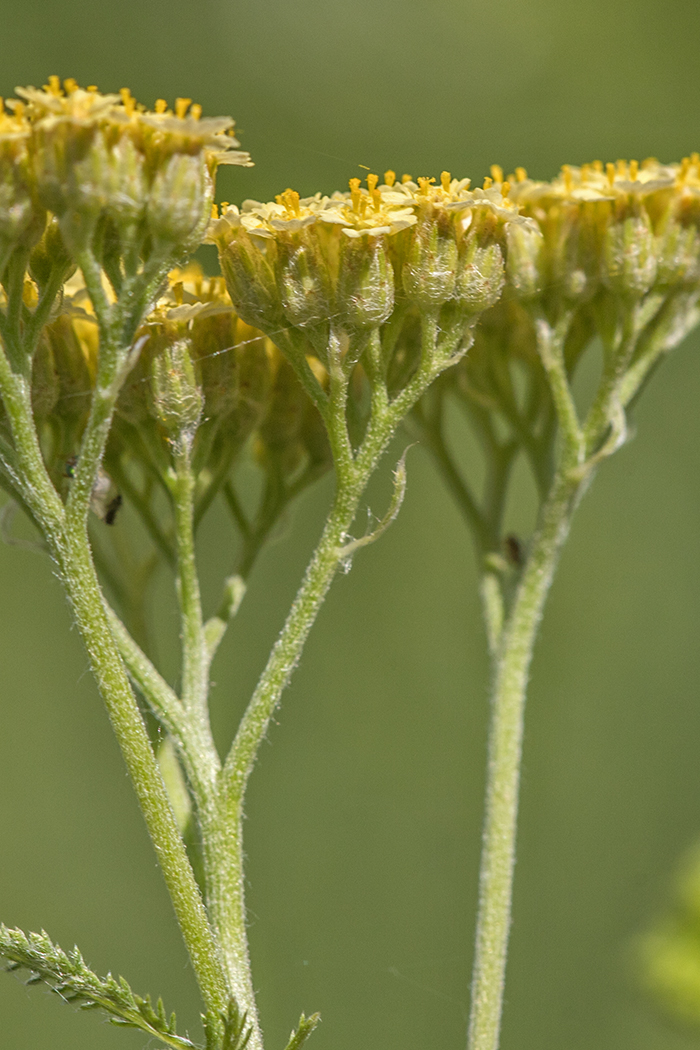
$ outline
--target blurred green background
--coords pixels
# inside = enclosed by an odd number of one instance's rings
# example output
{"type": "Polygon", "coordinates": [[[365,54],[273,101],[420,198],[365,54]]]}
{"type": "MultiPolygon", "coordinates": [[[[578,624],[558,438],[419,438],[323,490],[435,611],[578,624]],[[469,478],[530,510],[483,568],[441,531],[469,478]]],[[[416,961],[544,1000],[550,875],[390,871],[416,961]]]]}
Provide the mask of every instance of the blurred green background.
{"type": "MultiPolygon", "coordinates": [[[[481,818],[488,681],[472,553],[462,524],[419,448],[410,454],[408,499],[395,526],[336,583],[252,779],[246,828],[252,957],[267,1046],[280,1049],[301,1010],[323,1012],[316,1050],[445,1050],[464,1046],[481,818]]],[[[355,4],[308,0],[118,1],[0,0],[0,94],[58,73],[111,91],[127,84],[142,101],[191,95],[210,113],[233,113],[257,167],[223,175],[219,197],[265,199],[291,185],[303,194],[342,187],[361,168],[481,177],[493,161],[549,178],[563,162],[655,155],[671,161],[698,148],[700,5],[694,0],[503,0],[494,6],[467,0],[356,0],[355,4]]],[[[700,834],[700,338],[693,336],[664,366],[636,411],[637,437],[602,472],[580,509],[549,605],[534,666],[527,722],[520,843],[502,1050],[685,1050],[700,1043],[698,1036],[670,1028],[637,991],[631,971],[630,941],[665,902],[669,877],[679,853],[700,834]]],[[[0,554],[0,701],[2,705],[0,917],[9,924],[45,929],[66,947],[77,941],[93,968],[124,972],[136,990],[161,994],[194,1035],[199,1007],[194,984],[149,843],[64,599],[47,562],[23,550],[2,547],[0,554]]],[[[330,495],[327,481],[307,496],[254,573],[247,601],[215,667],[214,717],[221,742],[227,742],[291,600],[330,495]]],[[[0,983],[0,1047],[55,1050],[142,1047],[145,1037],[113,1028],[7,976],[0,983]]],[[[214,517],[206,530],[201,558],[207,581],[229,567],[230,529],[214,517]]],[[[175,630],[170,596],[163,592],[158,609],[164,632],[175,630]]],[[[387,473],[369,496],[375,510],[385,505],[387,473]]]]}

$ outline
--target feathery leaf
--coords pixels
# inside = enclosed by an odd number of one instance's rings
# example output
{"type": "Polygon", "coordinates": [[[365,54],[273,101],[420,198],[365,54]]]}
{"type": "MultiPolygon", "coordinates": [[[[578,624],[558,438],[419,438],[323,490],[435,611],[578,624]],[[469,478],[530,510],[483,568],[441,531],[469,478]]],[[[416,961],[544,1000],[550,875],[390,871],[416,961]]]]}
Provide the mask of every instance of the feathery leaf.
{"type": "Polygon", "coordinates": [[[27,970],[29,974],[26,984],[44,983],[64,1000],[86,1010],[100,1008],[108,1014],[111,1022],[117,1025],[139,1029],[159,1039],[174,1050],[197,1050],[196,1044],[176,1033],[174,1013],[168,1019],[161,999],[154,1010],[150,996],[143,998],[133,992],[123,976],[117,980],[110,974],[100,977],[90,970],[77,947],[68,952],[53,943],[45,932],[25,934],[21,929],[10,929],[0,923],[0,953],[8,962],[7,971],[27,970]]]}
{"type": "Polygon", "coordinates": [[[290,1039],[285,1050],[299,1050],[320,1022],[321,1018],[320,1013],[315,1013],[308,1018],[302,1013],[296,1030],[291,1033],[290,1039]]]}
{"type": "Polygon", "coordinates": [[[252,1033],[252,1025],[247,1023],[247,1014],[240,1010],[235,1000],[231,1000],[227,1011],[218,1015],[209,1012],[204,1019],[204,1024],[206,1039],[206,1050],[245,1050],[252,1033]]]}

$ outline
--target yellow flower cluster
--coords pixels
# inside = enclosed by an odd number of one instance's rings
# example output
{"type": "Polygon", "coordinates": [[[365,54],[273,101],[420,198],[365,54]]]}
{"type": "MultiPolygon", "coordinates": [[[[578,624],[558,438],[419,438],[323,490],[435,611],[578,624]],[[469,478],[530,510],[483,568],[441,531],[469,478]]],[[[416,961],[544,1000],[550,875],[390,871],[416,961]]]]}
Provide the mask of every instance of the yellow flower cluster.
{"type": "MultiPolygon", "coordinates": [[[[303,467],[317,474],[330,468],[329,450],[319,415],[276,346],[258,330],[249,326],[236,315],[222,277],[207,277],[197,263],[170,272],[166,287],[135,335],[139,357],[120,393],[107,452],[108,463],[137,463],[148,472],[167,473],[170,449],[187,414],[192,432],[194,463],[202,491],[219,485],[252,434],[256,456],[266,470],[275,470],[292,480],[303,467]]],[[[32,400],[46,458],[59,489],[70,480],[65,468],[75,457],[87,419],[96,376],[99,348],[98,324],[82,276],[78,272],[66,283],[60,312],[45,327],[33,361],[32,400]]],[[[26,281],[26,299],[37,302],[34,283],[26,281]]],[[[114,293],[105,280],[104,293],[113,298],[114,293]]]]}
{"type": "MultiPolygon", "coordinates": [[[[662,354],[673,348],[700,319],[700,158],[697,153],[677,164],[664,165],[655,160],[565,166],[552,182],[533,181],[522,168],[506,181],[500,168],[492,169],[493,189],[508,185],[508,199],[535,224],[535,234],[513,228],[507,248],[507,280],[501,300],[484,315],[474,334],[474,344],[450,379],[460,396],[479,412],[492,411],[509,421],[541,475],[538,482],[546,490],[548,475],[542,450],[553,425],[553,407],[545,370],[553,366],[546,350],[551,333],[558,331],[566,376],[571,377],[578,360],[596,336],[602,341],[605,361],[602,382],[608,393],[598,401],[601,413],[618,409],[617,429],[622,434],[619,412],[636,395],[662,354]],[[521,390],[514,387],[511,371],[516,363],[521,390]]],[[[605,421],[603,417],[590,423],[589,434],[604,433],[605,421]]]]}
{"type": "MultiPolygon", "coordinates": [[[[338,294],[352,294],[341,279],[352,253],[346,241],[359,240],[367,257],[380,243],[391,259],[395,297],[403,294],[426,307],[453,299],[470,301],[471,288],[465,288],[465,278],[474,276],[474,263],[469,250],[497,243],[506,269],[507,284],[515,295],[560,294],[576,299],[592,296],[601,284],[625,294],[643,295],[655,284],[667,285],[697,281],[700,252],[700,165],[696,154],[679,164],[663,165],[656,161],[566,166],[552,182],[531,181],[522,167],[507,179],[496,165],[482,188],[471,189],[467,179],[457,180],[444,171],[439,180],[406,177],[398,183],[393,172],[386,172],[382,185],[376,175],[369,175],[365,189],[353,178],[348,192],[302,199],[290,189],[269,203],[246,201],[240,209],[225,203],[210,224],[206,239],[218,245],[224,273],[243,311],[249,310],[257,322],[305,324],[344,312],[338,294]],[[299,277],[288,276],[296,268],[299,277]]],[[[498,268],[491,251],[487,262],[498,268]]],[[[475,269],[487,261],[480,256],[475,269]]]]}
{"type": "Polygon", "coordinates": [[[250,164],[249,155],[238,150],[231,118],[201,118],[201,107],[184,98],[176,100],[174,112],[160,99],[152,112],[134,99],[127,88],[116,94],[102,94],[93,87],[82,89],[73,79],[62,82],[53,76],[43,88],[16,88],[18,98],[0,102],[0,253],[16,247],[23,238],[31,246],[42,233],[47,210],[58,218],[64,241],[74,255],[92,243],[101,220],[110,224],[123,247],[140,245],[149,236],[159,250],[192,250],[201,240],[213,199],[213,174],[219,163],[250,164]]]}
{"type": "Polygon", "coordinates": [[[226,204],[214,213],[206,238],[218,247],[221,269],[239,315],[267,333],[299,364],[299,347],[330,370],[332,353],[365,367],[365,347],[377,332],[390,389],[398,392],[418,366],[421,325],[429,318],[438,325],[437,355],[447,348],[456,355],[475,342],[456,370],[444,377],[478,405],[516,417],[517,394],[507,379],[509,362],[519,361],[527,368],[533,407],[531,425],[544,434],[553,407],[537,327],[565,332],[563,351],[568,374],[596,334],[604,341],[610,377],[632,370],[625,390],[636,389],[658,354],[673,347],[697,321],[700,295],[700,156],[694,155],[677,164],[664,165],[655,160],[567,166],[550,182],[531,180],[522,167],[506,178],[496,164],[481,188],[443,172],[439,179],[368,175],[365,185],[351,178],[348,191],[304,198],[288,189],[272,202],[245,201],[240,209],[226,204]]]}
{"type": "Polygon", "coordinates": [[[381,185],[378,176],[370,174],[363,189],[359,179],[351,179],[348,192],[302,199],[289,188],[269,204],[246,200],[241,209],[226,204],[213,216],[206,239],[218,247],[222,271],[240,316],[271,334],[289,325],[307,331],[316,346],[316,354],[324,361],[323,343],[327,326],[359,332],[384,324],[402,300],[419,310],[434,312],[450,301],[465,325],[499,298],[504,280],[504,251],[508,225],[536,229],[534,221],[524,216],[507,195],[507,187],[469,190],[469,180],[456,180],[444,171],[437,186],[430,178],[396,180],[395,172],[387,171],[381,185]]]}
{"type": "Polygon", "coordinates": [[[532,180],[521,167],[507,177],[496,164],[480,188],[443,170],[438,179],[386,173],[350,179],[348,190],[305,197],[288,188],[273,201],[214,206],[214,175],[218,164],[249,165],[228,117],[206,118],[190,99],[158,100],[150,111],[124,89],[111,95],[52,76],[43,88],[17,88],[17,97],[0,104],[0,310],[8,312],[10,286],[21,292],[28,315],[54,296],[60,306],[46,316],[33,360],[35,414],[51,437],[46,453],[57,471],[78,445],[96,376],[106,323],[94,300],[122,324],[123,348],[136,348],[117,406],[112,445],[128,445],[127,427],[141,429],[141,443],[157,460],[172,435],[180,397],[199,470],[217,474],[254,431],[268,450],[306,442],[305,456],[327,456],[311,424],[311,399],[322,403],[336,355],[348,372],[358,366],[349,397],[367,405],[363,376],[371,368],[383,370],[390,395],[401,390],[417,367],[426,324],[435,334],[433,351],[444,364],[477,342],[455,375],[465,388],[492,403],[491,363],[504,354],[542,367],[535,344],[537,317],[554,326],[566,316],[569,363],[597,332],[611,347],[632,309],[638,348],[654,340],[670,345],[695,321],[700,293],[700,155],[669,165],[653,160],[567,166],[550,182],[532,180]],[[217,246],[222,276],[206,278],[198,268],[180,264],[203,241],[217,246]],[[297,390],[285,358],[307,385],[297,390]],[[133,317],[119,314],[123,303],[136,304],[133,317]],[[379,358],[368,364],[368,345],[379,358]]]}
{"type": "Polygon", "coordinates": [[[543,286],[556,286],[572,297],[592,296],[601,283],[624,294],[645,295],[653,285],[666,287],[697,282],[700,275],[700,242],[697,231],[700,224],[700,157],[696,153],[679,164],[662,165],[654,159],[603,164],[597,161],[580,167],[564,166],[559,176],[550,182],[532,181],[521,168],[509,194],[522,213],[534,217],[543,235],[541,269],[543,286]]]}

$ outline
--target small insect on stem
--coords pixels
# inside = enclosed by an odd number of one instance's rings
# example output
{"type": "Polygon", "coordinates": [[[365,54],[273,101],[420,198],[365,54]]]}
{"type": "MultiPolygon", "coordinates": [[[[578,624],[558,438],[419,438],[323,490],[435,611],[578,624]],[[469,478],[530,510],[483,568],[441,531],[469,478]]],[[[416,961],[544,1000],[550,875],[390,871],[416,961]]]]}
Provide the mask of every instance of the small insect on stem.
{"type": "MultiPolygon", "coordinates": [[[[117,514],[123,503],[123,498],[120,492],[114,492],[114,485],[108,474],[100,468],[92,490],[90,505],[92,511],[106,524],[110,526],[114,525],[117,514]]],[[[65,469],[65,476],[70,479],[74,479],[78,460],[78,456],[72,456],[66,460],[65,469]]]]}
{"type": "Polygon", "coordinates": [[[117,514],[123,502],[121,494],[117,493],[111,500],[107,506],[103,520],[109,526],[114,525],[117,514]]]}
{"type": "Polygon", "coordinates": [[[508,534],[504,540],[504,546],[507,559],[510,564],[517,568],[521,568],[524,563],[524,553],[522,543],[515,534],[508,534]]]}

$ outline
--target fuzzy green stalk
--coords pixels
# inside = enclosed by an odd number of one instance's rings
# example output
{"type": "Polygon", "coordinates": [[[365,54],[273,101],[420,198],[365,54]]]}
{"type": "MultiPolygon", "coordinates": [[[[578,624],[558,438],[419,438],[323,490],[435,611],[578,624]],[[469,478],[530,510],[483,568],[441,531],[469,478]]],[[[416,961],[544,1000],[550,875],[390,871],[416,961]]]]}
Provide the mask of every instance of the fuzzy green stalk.
{"type": "Polygon", "coordinates": [[[563,312],[557,324],[551,324],[535,303],[530,306],[536,330],[538,352],[547,377],[558,424],[557,465],[548,493],[542,503],[533,540],[514,595],[506,609],[497,575],[487,570],[482,581],[482,595],[493,677],[487,772],[486,798],[468,1043],[468,1050],[498,1050],[511,914],[524,714],[529,671],[539,625],[560,552],[567,536],[572,515],[599,462],[617,449],[625,436],[624,407],[615,396],[631,352],[627,350],[623,364],[616,366],[612,380],[605,374],[584,426],[579,421],[564,360],[564,345],[571,318],[570,312],[563,312]]]}
{"type": "Polygon", "coordinates": [[[85,536],[69,538],[65,555],[61,560],[61,573],[81,635],[88,651],[90,662],[141,807],[206,1006],[218,1014],[227,1008],[230,997],[213,934],[172,809],[165,785],[112,632],[85,536]]]}
{"type": "Polygon", "coordinates": [[[31,403],[22,378],[12,371],[5,353],[0,349],[0,391],[10,420],[15,447],[22,470],[22,481],[33,516],[43,531],[67,592],[97,681],[138,798],[206,1004],[217,1013],[228,1006],[228,998],[215,944],[201,898],[142,719],[111,632],[101,592],[91,559],[86,522],[69,518],[49,478],[42,459],[31,410],[31,403]]]}
{"type": "MultiPolygon", "coordinates": [[[[227,582],[227,595],[220,611],[203,624],[194,550],[194,486],[186,444],[180,442],[175,449],[175,475],[169,487],[174,504],[177,547],[177,570],[183,649],[183,695],[180,701],[113,613],[110,622],[129,674],[173,739],[191,790],[201,834],[207,912],[229,988],[245,1016],[251,1050],[262,1050],[262,1038],[256,1009],[247,941],[243,861],[243,806],[246,785],[270,720],[293,671],[334,576],[360,546],[364,546],[382,533],[398,512],[405,485],[403,461],[394,474],[394,495],[387,514],[372,534],[354,542],[348,535],[366,487],[400,422],[437,375],[464,353],[460,335],[438,347],[438,327],[433,317],[424,324],[421,364],[402,392],[390,401],[383,372],[374,369],[371,419],[359,449],[353,450],[347,430],[346,411],[350,371],[336,352],[328,395],[316,401],[326,424],[336,467],[336,490],[327,521],[287,620],[243,717],[223,769],[212,739],[206,704],[210,663],[228,620],[237,608],[245,585],[239,575],[227,582]]],[[[332,355],[338,341],[332,333],[330,351],[332,355]]]]}
{"type": "Polygon", "coordinates": [[[561,548],[566,537],[582,482],[561,471],[555,479],[549,496],[542,508],[538,528],[509,614],[500,632],[498,623],[488,622],[499,614],[485,602],[489,638],[498,638],[492,660],[493,674],[485,819],[479,889],[479,902],[468,1043],[468,1050],[494,1050],[498,1047],[510,923],[524,714],[528,675],[538,628],[561,548]]]}
{"type": "Polygon", "coordinates": [[[153,750],[109,622],[107,610],[91,556],[87,516],[92,489],[102,456],[130,349],[130,338],[140,318],[140,309],[127,317],[104,301],[95,260],[87,252],[82,260],[87,287],[91,290],[100,328],[100,354],[95,393],[83,438],[76,476],[65,508],[51,481],[43,460],[33,415],[25,356],[14,369],[4,344],[0,341],[0,391],[10,424],[17,466],[9,464],[21,494],[45,538],[69,598],[95,675],[153,843],[207,1009],[217,1016],[228,1009],[230,997],[213,934],[153,750]]]}
{"type": "Polygon", "coordinates": [[[421,365],[405,388],[392,402],[387,397],[384,377],[376,374],[373,381],[377,387],[372,415],[361,447],[354,453],[349,441],[345,413],[349,375],[339,366],[332,370],[329,400],[322,406],[336,465],[336,491],[324,529],[283,628],[242,719],[220,777],[217,810],[201,815],[207,823],[202,829],[207,848],[209,876],[207,904],[225,956],[238,954],[240,963],[247,959],[243,874],[242,825],[245,790],[260,747],[280,698],[301,656],[307,638],[336,573],[358,547],[379,534],[397,512],[403,489],[403,470],[397,470],[395,477],[395,496],[388,515],[372,536],[350,543],[348,535],[368,482],[398,425],[435,377],[454,360],[449,353],[437,354],[437,325],[425,326],[421,365]]]}
{"type": "Polygon", "coordinates": [[[196,563],[194,532],[194,504],[195,482],[191,462],[191,435],[182,435],[174,442],[175,478],[172,485],[177,543],[177,587],[181,618],[182,665],[182,701],[178,702],[180,719],[175,740],[193,795],[201,837],[207,911],[231,993],[250,1028],[249,1050],[262,1050],[263,1043],[255,1000],[247,940],[243,891],[243,856],[239,825],[228,822],[222,814],[220,783],[221,764],[212,735],[208,711],[209,675],[213,651],[207,643],[196,563]]]}

